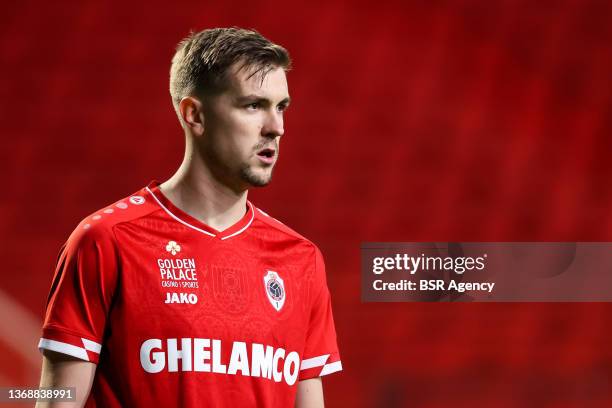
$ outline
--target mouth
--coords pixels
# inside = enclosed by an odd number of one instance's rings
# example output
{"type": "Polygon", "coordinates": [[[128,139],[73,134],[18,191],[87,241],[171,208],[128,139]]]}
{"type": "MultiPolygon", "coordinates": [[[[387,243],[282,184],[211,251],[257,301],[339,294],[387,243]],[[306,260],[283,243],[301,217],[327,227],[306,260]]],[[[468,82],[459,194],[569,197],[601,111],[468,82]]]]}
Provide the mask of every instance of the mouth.
{"type": "Polygon", "coordinates": [[[276,150],[272,148],[265,148],[260,150],[257,153],[258,158],[263,162],[267,164],[273,164],[276,158],[276,150]]]}

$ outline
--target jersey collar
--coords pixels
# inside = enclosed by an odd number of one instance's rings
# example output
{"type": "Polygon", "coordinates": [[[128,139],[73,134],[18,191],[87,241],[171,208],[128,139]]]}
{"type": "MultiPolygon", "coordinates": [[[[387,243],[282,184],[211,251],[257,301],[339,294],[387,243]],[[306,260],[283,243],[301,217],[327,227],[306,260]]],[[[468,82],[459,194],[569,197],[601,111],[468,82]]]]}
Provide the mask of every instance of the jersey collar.
{"type": "Polygon", "coordinates": [[[159,187],[160,181],[153,180],[145,189],[153,198],[160,207],[172,218],[176,221],[190,228],[209,236],[223,240],[231,238],[240,234],[246,230],[251,224],[255,216],[254,206],[247,200],[247,207],[245,215],[237,222],[223,231],[219,231],[207,225],[201,221],[189,215],[174,205],[161,191],[159,187]]]}

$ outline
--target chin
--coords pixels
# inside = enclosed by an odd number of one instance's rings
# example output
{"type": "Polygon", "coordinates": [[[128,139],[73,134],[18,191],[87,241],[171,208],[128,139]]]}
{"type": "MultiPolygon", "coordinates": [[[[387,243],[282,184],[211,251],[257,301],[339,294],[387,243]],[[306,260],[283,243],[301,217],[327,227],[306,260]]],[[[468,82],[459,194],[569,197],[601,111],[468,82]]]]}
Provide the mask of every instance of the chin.
{"type": "Polygon", "coordinates": [[[264,171],[262,175],[260,172],[254,171],[249,167],[242,169],[241,174],[241,178],[249,185],[253,187],[263,187],[267,185],[271,182],[272,178],[272,170],[265,172],[264,171]]]}
{"type": "Polygon", "coordinates": [[[259,180],[255,182],[251,183],[250,182],[251,187],[264,187],[268,185],[271,181],[271,179],[266,179],[268,180],[259,180]]]}

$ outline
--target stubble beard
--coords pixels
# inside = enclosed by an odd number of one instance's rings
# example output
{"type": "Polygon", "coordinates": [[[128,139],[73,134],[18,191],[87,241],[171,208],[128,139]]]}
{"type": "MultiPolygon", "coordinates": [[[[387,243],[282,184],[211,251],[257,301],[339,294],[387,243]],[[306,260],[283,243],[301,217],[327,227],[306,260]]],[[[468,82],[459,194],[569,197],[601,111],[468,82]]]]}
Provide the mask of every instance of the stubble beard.
{"type": "Polygon", "coordinates": [[[267,185],[271,182],[272,178],[273,168],[268,172],[262,175],[255,172],[250,165],[244,165],[240,170],[240,176],[242,180],[248,184],[253,187],[262,187],[267,185]]]}

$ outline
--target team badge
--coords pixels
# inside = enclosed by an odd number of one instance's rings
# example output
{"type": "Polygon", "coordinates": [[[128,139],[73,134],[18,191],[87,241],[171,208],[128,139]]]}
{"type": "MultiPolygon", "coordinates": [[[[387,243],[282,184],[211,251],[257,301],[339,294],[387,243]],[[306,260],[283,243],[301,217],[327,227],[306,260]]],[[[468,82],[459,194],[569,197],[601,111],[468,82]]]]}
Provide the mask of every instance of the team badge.
{"type": "Polygon", "coordinates": [[[264,277],[264,284],[266,292],[268,299],[272,305],[277,311],[281,310],[284,304],[286,298],[285,293],[284,282],[280,277],[277,272],[271,271],[267,271],[268,273],[264,277]]]}

